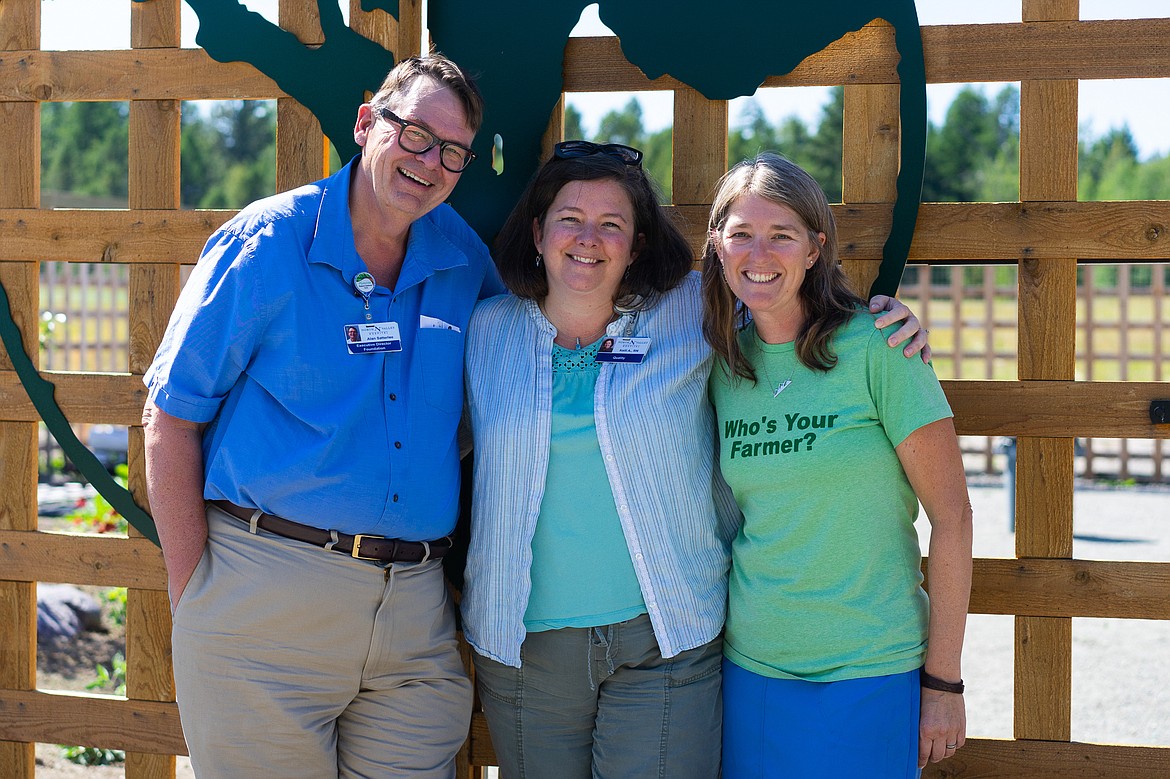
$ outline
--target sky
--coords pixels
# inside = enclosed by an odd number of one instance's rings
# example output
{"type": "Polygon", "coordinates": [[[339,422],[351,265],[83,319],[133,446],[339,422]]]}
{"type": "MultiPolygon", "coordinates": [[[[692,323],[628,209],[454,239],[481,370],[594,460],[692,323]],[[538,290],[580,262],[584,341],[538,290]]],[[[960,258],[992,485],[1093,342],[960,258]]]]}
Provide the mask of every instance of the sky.
{"type": "MultiPolygon", "coordinates": [[[[1170,78],[1117,81],[1082,81],[1080,85],[1080,112],[1083,137],[1095,138],[1121,125],[1128,125],[1143,158],[1170,153],[1170,78]]],[[[130,4],[127,0],[42,0],[42,49],[92,50],[129,48],[130,4]]],[[[952,0],[916,0],[919,18],[922,25],[1020,22],[1021,0],[986,0],[959,2],[952,0]]],[[[672,122],[672,100],[669,92],[603,94],[570,94],[567,101],[582,111],[586,133],[594,130],[605,112],[624,106],[633,95],[642,103],[644,125],[652,132],[672,122]]],[[[759,90],[756,98],[771,122],[794,114],[814,127],[829,90],[815,87],[759,90]]],[[[1142,18],[1170,18],[1170,3],[1165,0],[1080,0],[1081,19],[1142,18]]],[[[963,84],[928,85],[928,108],[932,122],[941,125],[950,102],[963,84]]],[[[574,35],[603,35],[609,33],[598,17],[596,4],[585,9],[574,35]]],[[[181,22],[183,46],[193,47],[198,23],[193,11],[183,2],[181,22]]],[[[244,0],[245,6],[275,20],[277,0],[244,0]]],[[[747,99],[733,100],[730,113],[733,126],[738,124],[747,99]]],[[[991,97],[1004,85],[982,84],[975,86],[991,97]]],[[[348,2],[341,0],[343,14],[348,14],[348,2]]]]}

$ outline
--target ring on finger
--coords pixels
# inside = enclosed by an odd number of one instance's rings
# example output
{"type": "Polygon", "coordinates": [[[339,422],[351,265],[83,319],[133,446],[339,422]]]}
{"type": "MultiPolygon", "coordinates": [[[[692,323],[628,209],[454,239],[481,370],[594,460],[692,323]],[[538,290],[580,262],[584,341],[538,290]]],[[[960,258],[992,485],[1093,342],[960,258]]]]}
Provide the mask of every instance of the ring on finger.
{"type": "Polygon", "coordinates": [[[957,749],[957,743],[953,744],[947,744],[945,745],[946,749],[957,749]]]}

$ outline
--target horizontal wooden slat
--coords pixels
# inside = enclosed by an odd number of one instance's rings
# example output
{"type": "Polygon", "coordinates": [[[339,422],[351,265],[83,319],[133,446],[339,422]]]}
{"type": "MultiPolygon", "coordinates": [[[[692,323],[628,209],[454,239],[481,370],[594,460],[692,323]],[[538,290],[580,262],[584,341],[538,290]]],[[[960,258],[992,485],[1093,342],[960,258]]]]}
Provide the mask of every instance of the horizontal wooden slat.
{"type": "MultiPolygon", "coordinates": [[[[922,27],[927,83],[969,83],[1030,80],[1151,78],[1170,77],[1170,19],[935,26],[922,27]]],[[[844,84],[898,84],[893,27],[874,25],[848,35],[806,59],[789,74],[770,77],[763,82],[763,87],[822,86],[844,84]]],[[[618,39],[610,37],[570,38],[564,54],[565,92],[670,90],[678,87],[680,82],[666,75],[652,81],[623,57],[618,39]]]]}
{"type": "Polygon", "coordinates": [[[176,703],[117,699],[106,696],[53,692],[0,690],[0,740],[51,743],[77,744],[147,753],[185,755],[187,751],[180,724],[176,703]]]}
{"type": "Polygon", "coordinates": [[[930,26],[921,28],[928,83],[1012,82],[1026,80],[1107,79],[1170,77],[1170,18],[1137,20],[1108,20],[930,26]]]}
{"type": "MultiPolygon", "coordinates": [[[[1108,79],[1170,77],[1170,18],[1143,20],[1105,20],[1011,24],[927,26],[922,29],[928,83],[963,83],[1059,79],[1108,79]]],[[[201,49],[144,49],[128,51],[13,51],[0,53],[0,101],[38,100],[217,99],[273,99],[286,96],[273,81],[246,63],[216,63],[201,49]]],[[[849,35],[803,61],[791,74],[766,79],[764,87],[891,83],[898,83],[892,27],[871,26],[849,35]]],[[[565,90],[570,92],[663,90],[676,88],[680,83],[668,76],[651,81],[624,59],[616,37],[569,38],[565,54],[565,90]]]]}
{"type": "MultiPolygon", "coordinates": [[[[910,261],[987,262],[1075,257],[1092,261],[1152,261],[1170,258],[1170,201],[1133,201],[1125,202],[993,203],[928,203],[921,206],[910,254],[910,261]]],[[[0,209],[0,244],[4,245],[2,260],[27,261],[154,262],[194,262],[209,235],[235,214],[228,210],[168,210],[0,209]]],[[[888,233],[892,206],[880,204],[834,206],[840,232],[842,260],[879,260],[888,233]]],[[[706,235],[707,206],[676,206],[673,213],[698,254],[706,235]]]]}
{"type": "Polygon", "coordinates": [[[1032,616],[1143,619],[1170,620],[1170,563],[1126,562],[1058,559],[980,559],[975,560],[970,613],[1027,615],[1032,616]]]}
{"type": "Polygon", "coordinates": [[[963,435],[1114,438],[1170,438],[1170,425],[1155,425],[1150,422],[1148,409],[1151,400],[1170,398],[1170,385],[1163,382],[985,381],[943,381],[942,385],[955,415],[956,430],[963,435]]]}
{"type": "MultiPolygon", "coordinates": [[[[40,375],[55,385],[54,397],[68,420],[74,423],[99,423],[125,425],[141,424],[142,412],[146,399],[146,389],[141,376],[122,373],[63,373],[45,371],[40,375]]],[[[40,417],[14,370],[0,371],[0,421],[38,421],[40,417]]]]}
{"type": "MultiPolygon", "coordinates": [[[[1070,257],[1092,261],[1155,261],[1170,258],[1170,201],[1130,201],[1126,202],[931,203],[921,205],[908,260],[915,262],[944,261],[948,263],[1017,261],[1021,259],[1062,259],[1070,257]]],[[[890,204],[834,205],[840,236],[840,251],[842,260],[880,260],[892,217],[890,204]]],[[[674,209],[676,220],[698,255],[704,242],[708,215],[706,206],[681,206],[674,209]]]]}
{"type": "MultiPolygon", "coordinates": [[[[922,205],[910,254],[910,260],[956,259],[976,261],[995,260],[1077,258],[1083,260],[1163,260],[1170,256],[1170,201],[1131,201],[1127,202],[1051,202],[947,204],[931,203],[922,205]]],[[[847,240],[858,240],[859,247],[843,247],[843,252],[885,241],[886,231],[884,227],[875,235],[845,236],[847,240]]],[[[847,226],[853,217],[851,207],[839,211],[839,219],[847,226]]],[[[867,227],[875,221],[871,214],[866,222],[867,227]]],[[[867,247],[863,252],[865,256],[873,256],[867,247]]]]}
{"type": "Polygon", "coordinates": [[[160,549],[148,540],[141,538],[123,538],[99,535],[78,535],[29,531],[0,531],[0,580],[33,581],[101,586],[123,586],[141,589],[165,590],[167,585],[165,568],[160,549]]]}
{"type": "Polygon", "coordinates": [[[139,49],[103,51],[43,51],[33,50],[0,52],[0,101],[18,101],[127,100],[132,99],[183,100],[274,99],[287,96],[273,81],[250,65],[242,62],[222,63],[215,61],[202,49],[139,49]]]}
{"type": "Polygon", "coordinates": [[[0,213],[0,244],[4,247],[0,260],[109,262],[164,262],[195,263],[208,236],[236,213],[229,210],[174,210],[2,209],[0,213]]]}
{"type": "MultiPolygon", "coordinates": [[[[1073,777],[1099,779],[1163,779],[1170,774],[1170,748],[1103,745],[1077,742],[1059,742],[973,738],[949,760],[927,766],[922,773],[923,779],[1069,779],[1073,777]]],[[[483,713],[473,714],[470,734],[471,752],[469,759],[472,766],[496,766],[496,759],[483,713]]]]}
{"type": "Polygon", "coordinates": [[[972,739],[950,759],[923,769],[922,779],[1164,779],[1170,775],[1170,748],[1122,746],[1067,742],[1018,740],[972,739]]]}

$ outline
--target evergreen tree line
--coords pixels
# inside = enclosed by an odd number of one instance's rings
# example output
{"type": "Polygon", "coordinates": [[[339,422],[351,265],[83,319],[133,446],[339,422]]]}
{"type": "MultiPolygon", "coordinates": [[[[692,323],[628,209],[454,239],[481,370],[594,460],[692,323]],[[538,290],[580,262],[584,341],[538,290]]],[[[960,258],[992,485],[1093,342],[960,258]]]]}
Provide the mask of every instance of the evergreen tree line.
{"type": "MultiPolygon", "coordinates": [[[[973,86],[962,89],[951,104],[941,126],[929,125],[923,193],[924,202],[1011,202],[1019,199],[1019,90],[1008,84],[990,99],[973,86]]],[[[741,121],[729,132],[729,165],[765,150],[778,151],[806,169],[820,182],[832,203],[841,201],[844,89],[836,86],[813,128],[794,115],[771,125],[757,101],[749,101],[741,121]]],[[[1123,126],[1079,145],[1079,196],[1081,200],[1170,200],[1170,156],[1156,156],[1143,161],[1130,131],[1123,126]]],[[[671,178],[671,127],[648,133],[644,128],[640,104],[633,97],[621,110],[607,112],[591,140],[629,144],[645,151],[645,166],[669,197],[671,178]]],[[[580,113],[572,106],[566,108],[565,137],[585,137],[580,113]]]]}
{"type": "MultiPolygon", "coordinates": [[[[180,195],[183,208],[236,208],[274,192],[276,163],[275,139],[276,119],[275,101],[219,101],[208,111],[198,110],[191,104],[184,104],[182,109],[180,195]]],[[[122,102],[43,103],[41,114],[42,140],[42,187],[44,191],[102,198],[128,198],[128,103],[122,102]]]]}
{"type": "MultiPolygon", "coordinates": [[[[929,202],[993,202],[1019,199],[1019,92],[1011,84],[990,98],[971,86],[962,90],[951,104],[941,126],[929,126],[923,200],[929,202]]],[[[275,191],[275,103],[271,101],[225,101],[206,111],[184,105],[181,135],[181,203],[186,208],[236,208],[275,191]]],[[[126,198],[128,161],[128,104],[105,102],[46,103],[42,107],[42,189],[98,197],[126,198]]],[[[841,160],[844,90],[837,87],[812,128],[794,115],[772,125],[757,102],[749,101],[742,121],[729,132],[729,162],[733,163],[765,150],[777,150],[807,169],[823,185],[831,201],[841,201],[841,160]]],[[[1170,199],[1170,156],[1158,156],[1142,161],[1130,131],[1123,127],[1081,143],[1079,175],[1081,200],[1170,199]]],[[[633,98],[621,109],[605,114],[591,140],[629,144],[645,151],[644,165],[670,199],[672,132],[670,126],[654,132],[646,131],[640,104],[633,98]]],[[[565,138],[585,138],[581,114],[571,105],[565,114],[565,138]]]]}

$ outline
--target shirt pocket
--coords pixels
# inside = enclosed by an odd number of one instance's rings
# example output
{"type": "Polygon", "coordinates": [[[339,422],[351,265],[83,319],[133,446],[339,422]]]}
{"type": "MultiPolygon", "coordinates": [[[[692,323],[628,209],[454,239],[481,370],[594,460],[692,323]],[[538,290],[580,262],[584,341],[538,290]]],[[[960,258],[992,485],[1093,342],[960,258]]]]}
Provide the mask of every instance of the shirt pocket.
{"type": "Polygon", "coordinates": [[[453,330],[425,328],[418,331],[416,348],[418,352],[422,376],[422,388],[428,405],[447,412],[461,413],[463,402],[463,361],[464,333],[453,330]]]}

